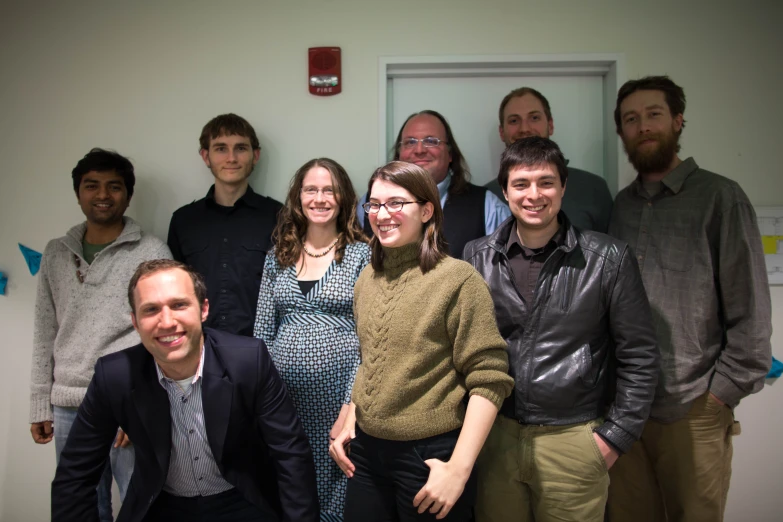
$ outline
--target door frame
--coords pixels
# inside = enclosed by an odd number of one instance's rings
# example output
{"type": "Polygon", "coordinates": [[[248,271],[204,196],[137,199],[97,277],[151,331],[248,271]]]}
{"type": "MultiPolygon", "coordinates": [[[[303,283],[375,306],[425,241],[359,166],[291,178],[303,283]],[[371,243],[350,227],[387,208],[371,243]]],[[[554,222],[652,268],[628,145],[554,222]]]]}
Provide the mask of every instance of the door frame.
{"type": "Polygon", "coordinates": [[[392,126],[392,108],[389,104],[394,78],[467,77],[516,76],[521,78],[535,76],[599,76],[603,78],[604,117],[602,124],[604,151],[605,178],[613,194],[633,180],[635,174],[630,170],[616,132],[613,114],[617,91],[626,80],[624,53],[595,54],[580,54],[483,55],[403,56],[379,56],[379,103],[378,163],[382,165],[389,161],[388,152],[395,136],[392,126]]]}

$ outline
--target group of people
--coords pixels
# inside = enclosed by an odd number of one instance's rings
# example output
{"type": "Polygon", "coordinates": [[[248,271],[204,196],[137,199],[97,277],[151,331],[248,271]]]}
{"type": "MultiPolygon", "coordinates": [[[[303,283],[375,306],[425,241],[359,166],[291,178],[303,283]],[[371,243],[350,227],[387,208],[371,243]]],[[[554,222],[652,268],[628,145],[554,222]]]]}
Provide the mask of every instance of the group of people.
{"type": "Polygon", "coordinates": [[[42,260],[36,307],[30,423],[36,443],[55,442],[58,465],[52,488],[52,520],[112,520],[111,485],[113,474],[123,499],[119,521],[387,521],[442,520],[488,522],[523,521],[722,521],[731,473],[732,437],[740,431],[732,411],[743,397],[760,390],[771,360],[771,306],[760,236],[752,206],[738,184],[677,156],[685,109],[685,92],[666,76],[627,81],[619,91],[614,115],[617,133],[639,176],[613,200],[602,177],[571,167],[554,140],[552,110],[543,94],[527,86],[513,91],[500,102],[499,135],[506,144],[496,181],[485,187],[470,184],[469,169],[444,116],[430,109],[409,116],[398,133],[391,162],[373,172],[365,194],[359,198],[344,168],[328,157],[308,161],[293,176],[284,205],[252,191],[247,181],[261,153],[253,126],[234,113],[215,117],[202,130],[199,153],[215,179],[206,197],[174,212],[166,246],[124,215],[134,188],[133,165],[117,153],[93,148],[72,171],[74,191],[87,220],[48,244],[42,260]]]}

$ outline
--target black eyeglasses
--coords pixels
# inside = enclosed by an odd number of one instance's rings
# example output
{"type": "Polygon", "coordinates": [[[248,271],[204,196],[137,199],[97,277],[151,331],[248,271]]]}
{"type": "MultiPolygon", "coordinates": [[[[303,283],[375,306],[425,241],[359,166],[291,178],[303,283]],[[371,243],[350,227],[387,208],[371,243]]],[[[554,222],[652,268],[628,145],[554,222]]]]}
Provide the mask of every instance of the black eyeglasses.
{"type": "Polygon", "coordinates": [[[363,204],[362,207],[367,214],[376,214],[380,211],[381,207],[385,207],[388,213],[396,213],[402,211],[405,204],[413,204],[415,203],[422,204],[426,202],[422,201],[406,201],[394,200],[383,204],[375,202],[368,202],[363,204]]]}

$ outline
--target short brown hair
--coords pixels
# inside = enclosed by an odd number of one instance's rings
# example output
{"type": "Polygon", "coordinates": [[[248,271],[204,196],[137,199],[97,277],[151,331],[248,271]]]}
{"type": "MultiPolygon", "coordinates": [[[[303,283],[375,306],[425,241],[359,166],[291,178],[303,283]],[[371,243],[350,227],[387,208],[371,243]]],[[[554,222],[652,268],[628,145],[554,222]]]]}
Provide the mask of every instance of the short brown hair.
{"type": "MultiPolygon", "coordinates": [[[[644,90],[649,90],[660,91],[664,93],[665,99],[670,111],[671,116],[675,117],[679,114],[684,114],[686,106],[686,101],[684,90],[676,84],[667,76],[664,75],[662,76],[649,76],[634,80],[630,80],[621,86],[618,92],[614,117],[616,125],[616,131],[618,135],[622,135],[621,105],[625,98],[637,91],[644,90]]],[[[684,119],[679,133],[685,126],[685,121],[684,119]]]]}
{"type": "Polygon", "coordinates": [[[209,150],[210,141],[221,136],[228,136],[236,135],[250,139],[253,150],[260,150],[260,144],[254,129],[252,125],[245,119],[233,113],[228,113],[216,117],[209,121],[203,128],[199,140],[201,150],[209,150]]]}
{"type": "Polygon", "coordinates": [[[501,128],[504,122],[504,110],[507,105],[513,98],[520,97],[528,94],[534,96],[542,103],[547,120],[551,122],[552,118],[550,105],[545,96],[537,90],[530,87],[522,87],[513,90],[506,95],[501,102],[499,110],[499,120],[501,128]]]}
{"type": "Polygon", "coordinates": [[[451,161],[448,166],[452,173],[452,177],[448,191],[449,195],[459,194],[467,190],[471,175],[466,161],[462,153],[457,144],[450,126],[444,116],[438,112],[433,110],[424,110],[410,115],[401,126],[393,146],[393,160],[397,161],[400,157],[400,152],[403,130],[410,120],[416,117],[427,115],[438,119],[445,129],[446,140],[446,144],[451,155],[451,161]]]}
{"type": "Polygon", "coordinates": [[[185,271],[190,277],[193,283],[194,292],[201,307],[206,299],[207,291],[203,277],[191,267],[175,260],[167,259],[157,259],[143,262],[138,266],[129,283],[128,290],[128,300],[132,311],[135,315],[135,304],[134,293],[140,279],[158,272],[175,269],[179,269],[185,271]]]}
{"type": "Polygon", "coordinates": [[[500,167],[498,177],[498,183],[507,191],[510,170],[520,167],[539,167],[545,165],[553,165],[557,171],[562,187],[566,186],[568,171],[566,161],[558,145],[550,139],[537,136],[530,136],[516,141],[505,149],[501,157],[500,167]]]}
{"type": "MultiPolygon", "coordinates": [[[[398,186],[410,192],[417,201],[433,203],[433,214],[429,221],[423,225],[423,237],[419,254],[419,264],[421,271],[425,273],[434,268],[440,260],[447,256],[448,248],[443,232],[443,216],[438,189],[432,177],[422,168],[414,164],[400,161],[393,161],[375,170],[368,183],[368,199],[372,191],[372,187],[375,181],[382,180],[398,186]]],[[[373,236],[370,242],[372,267],[377,272],[383,272],[384,251],[377,236],[373,236]]]]}

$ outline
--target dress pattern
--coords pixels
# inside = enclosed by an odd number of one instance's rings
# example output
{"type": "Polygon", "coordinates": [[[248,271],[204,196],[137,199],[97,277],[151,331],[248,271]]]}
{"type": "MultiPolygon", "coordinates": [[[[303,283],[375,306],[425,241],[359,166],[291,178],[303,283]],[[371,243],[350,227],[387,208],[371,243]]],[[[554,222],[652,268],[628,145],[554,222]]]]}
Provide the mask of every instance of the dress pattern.
{"type": "Polygon", "coordinates": [[[370,259],[370,248],[364,243],[347,244],[341,263],[332,262],[324,275],[307,294],[303,295],[296,278],[296,267],[280,267],[273,250],[267,255],[259,293],[254,335],[265,341],[278,371],[286,384],[311,445],[314,456],[322,521],[342,520],[347,479],[329,455],[329,432],[337,418],[342,405],[351,402],[351,390],[359,363],[359,346],[353,314],[353,291],[356,280],[370,259]]]}

